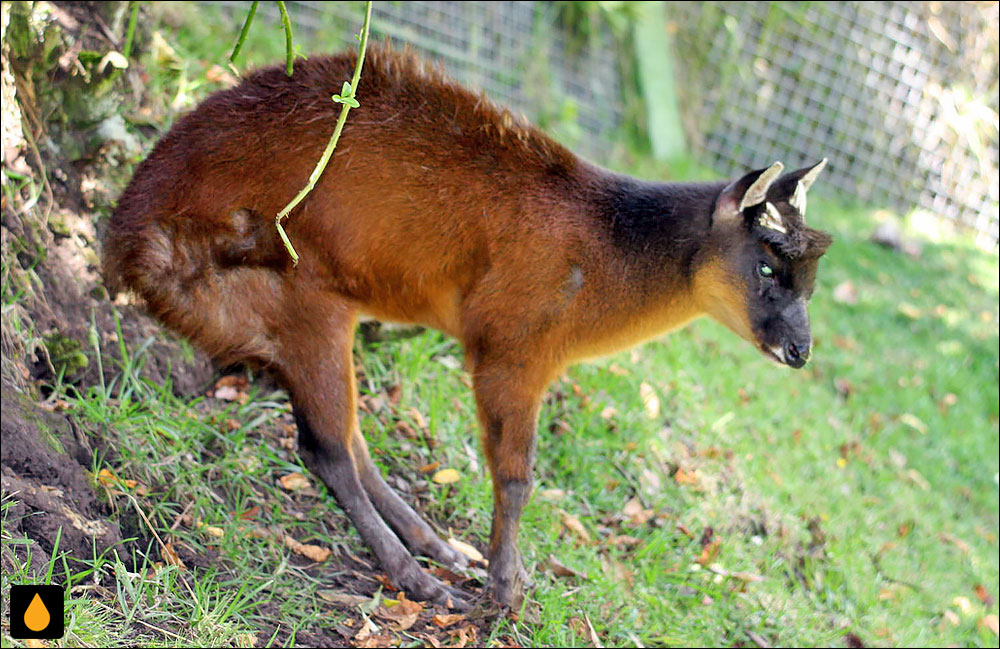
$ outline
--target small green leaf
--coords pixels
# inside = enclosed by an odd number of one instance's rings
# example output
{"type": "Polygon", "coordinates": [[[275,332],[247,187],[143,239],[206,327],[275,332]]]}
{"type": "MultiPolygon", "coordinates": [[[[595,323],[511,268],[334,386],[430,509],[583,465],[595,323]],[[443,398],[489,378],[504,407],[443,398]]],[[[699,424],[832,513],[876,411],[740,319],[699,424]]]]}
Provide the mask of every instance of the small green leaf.
{"type": "Polygon", "coordinates": [[[331,96],[332,100],[337,103],[341,103],[343,102],[343,98],[339,94],[335,94],[331,96]]]}
{"type": "Polygon", "coordinates": [[[88,50],[82,50],[78,53],[77,57],[81,63],[94,63],[99,61],[103,57],[99,52],[88,50]]]}
{"type": "Polygon", "coordinates": [[[352,95],[352,88],[349,81],[344,81],[343,85],[341,93],[340,93],[342,97],[347,97],[352,95]]]}
{"type": "Polygon", "coordinates": [[[358,108],[360,105],[356,99],[352,97],[343,98],[343,103],[353,108],[358,108]]]}

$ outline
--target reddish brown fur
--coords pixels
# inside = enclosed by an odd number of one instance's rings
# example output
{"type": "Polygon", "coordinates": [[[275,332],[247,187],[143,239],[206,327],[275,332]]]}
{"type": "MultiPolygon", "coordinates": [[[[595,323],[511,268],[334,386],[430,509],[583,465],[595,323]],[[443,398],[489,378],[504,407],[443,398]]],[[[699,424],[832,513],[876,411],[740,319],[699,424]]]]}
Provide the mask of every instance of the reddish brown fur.
{"type": "Polygon", "coordinates": [[[534,128],[449,80],[413,55],[375,47],[366,62],[358,98],[333,159],[315,189],[287,220],[287,230],[302,259],[293,269],[273,228],[273,217],[304,184],[326,143],[340,107],[329,99],[354,68],[352,54],[298,61],[292,79],[277,67],[256,72],[235,88],[215,94],[173,127],[139,168],[120,200],[105,242],[106,277],[145,298],[151,312],[223,362],[254,360],[272,370],[289,389],[299,418],[303,453],[336,496],[397,582],[416,596],[441,599],[446,591],[420,570],[399,543],[442,560],[461,562],[384,484],[369,460],[355,415],[351,339],[358,314],[433,326],[461,340],[473,381],[496,501],[491,567],[492,591],[503,604],[517,603],[524,575],[514,545],[520,509],[530,492],[536,416],[544,389],[568,362],[625,347],[725,305],[739,319],[742,290],[728,280],[726,267],[703,242],[710,227],[711,204],[722,185],[690,188],[691,214],[656,254],[638,254],[630,229],[622,235],[608,219],[609,188],[627,181],[584,162],[534,128]]]}

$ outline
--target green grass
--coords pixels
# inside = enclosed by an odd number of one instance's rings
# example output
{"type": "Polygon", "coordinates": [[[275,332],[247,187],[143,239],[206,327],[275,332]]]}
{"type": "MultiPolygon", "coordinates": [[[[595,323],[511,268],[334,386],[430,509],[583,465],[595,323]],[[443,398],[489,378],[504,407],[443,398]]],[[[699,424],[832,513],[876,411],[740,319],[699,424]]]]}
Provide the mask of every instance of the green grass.
{"type": "MultiPolygon", "coordinates": [[[[998,257],[959,242],[927,244],[919,261],[879,248],[858,235],[870,228],[868,211],[814,201],[811,220],[834,230],[838,241],[823,261],[812,308],[815,359],[801,372],[774,367],[730,333],[708,320],[613,358],[574,367],[554,385],[541,415],[536,494],[525,512],[520,544],[535,582],[528,608],[538,622],[498,621],[492,635],[544,646],[580,644],[586,618],[607,645],[722,645],[750,643],[752,633],[775,645],[840,645],[847,631],[877,645],[996,645],[996,636],[976,624],[989,610],[975,597],[977,584],[997,596],[998,257]],[[761,576],[762,582],[722,577],[698,563],[706,526],[717,543],[712,568],[761,576]],[[652,513],[649,522],[631,524],[622,509],[636,495],[652,513]],[[564,512],[583,522],[593,542],[583,544],[560,523],[564,512]],[[857,305],[834,302],[833,287],[849,279],[857,287],[857,305]],[[589,579],[554,577],[545,567],[550,554],[589,579]],[[661,403],[653,418],[640,393],[645,382],[661,403]],[[616,534],[640,539],[631,550],[608,542],[616,534]]],[[[124,526],[142,537],[136,560],[144,577],[129,573],[114,552],[84,561],[56,555],[52,575],[72,588],[67,644],[206,644],[292,641],[297,633],[328,630],[359,614],[341,609],[316,596],[321,589],[357,588],[358,582],[302,559],[273,538],[256,538],[247,532],[261,525],[283,530],[298,540],[371,560],[326,493],[291,494],[278,486],[278,478],[304,468],[282,442],[291,420],[283,394],[256,394],[243,405],[202,398],[186,404],[141,379],[142,354],[127,359],[120,381],[73,400],[73,414],[99,431],[117,455],[94,466],[140,483],[144,496],[109,495],[124,526]],[[190,567],[183,571],[166,564],[136,506],[190,567]],[[197,522],[223,530],[218,538],[197,522]]],[[[484,548],[490,523],[491,491],[477,447],[474,408],[456,343],[434,332],[368,347],[358,342],[364,430],[385,472],[414,485],[419,504],[443,529],[484,548]],[[455,485],[433,485],[418,468],[435,461],[458,470],[463,478],[455,485]],[[419,431],[422,418],[430,443],[403,435],[398,420],[419,431]],[[396,406],[386,407],[390,390],[401,387],[396,406]]],[[[19,584],[27,575],[4,575],[19,584]]]]}

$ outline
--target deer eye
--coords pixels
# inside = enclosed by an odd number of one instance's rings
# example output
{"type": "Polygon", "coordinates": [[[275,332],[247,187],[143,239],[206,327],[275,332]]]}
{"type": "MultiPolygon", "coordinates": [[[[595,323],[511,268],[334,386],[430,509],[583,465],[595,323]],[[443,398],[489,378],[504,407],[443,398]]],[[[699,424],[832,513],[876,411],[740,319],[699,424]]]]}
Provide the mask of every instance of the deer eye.
{"type": "Polygon", "coordinates": [[[758,271],[761,276],[766,278],[770,278],[774,276],[774,272],[772,268],[766,262],[761,262],[758,267],[758,271]]]}

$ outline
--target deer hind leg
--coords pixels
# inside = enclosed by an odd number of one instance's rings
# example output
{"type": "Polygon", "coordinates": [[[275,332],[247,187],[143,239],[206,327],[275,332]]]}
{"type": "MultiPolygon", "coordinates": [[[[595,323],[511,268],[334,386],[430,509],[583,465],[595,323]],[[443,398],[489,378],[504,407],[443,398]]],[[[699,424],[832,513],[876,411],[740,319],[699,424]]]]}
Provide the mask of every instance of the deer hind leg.
{"type": "Polygon", "coordinates": [[[459,568],[467,566],[468,562],[465,556],[443,541],[427,522],[422,518],[390,487],[386,484],[379,471],[372,461],[363,437],[359,431],[352,437],[352,448],[362,483],[370,499],[383,518],[403,540],[412,553],[430,558],[448,567],[459,568]]]}
{"type": "Polygon", "coordinates": [[[328,296],[324,299],[313,293],[308,300],[298,300],[293,310],[296,319],[285,323],[287,328],[279,332],[280,348],[277,364],[280,376],[290,392],[299,429],[299,452],[308,467],[323,480],[395,585],[406,591],[411,598],[445,603],[450,597],[455,604],[462,604],[461,597],[424,571],[377,512],[362,482],[362,468],[371,462],[363,445],[353,442],[359,436],[355,404],[355,391],[352,353],[354,312],[344,300],[328,296]]]}

